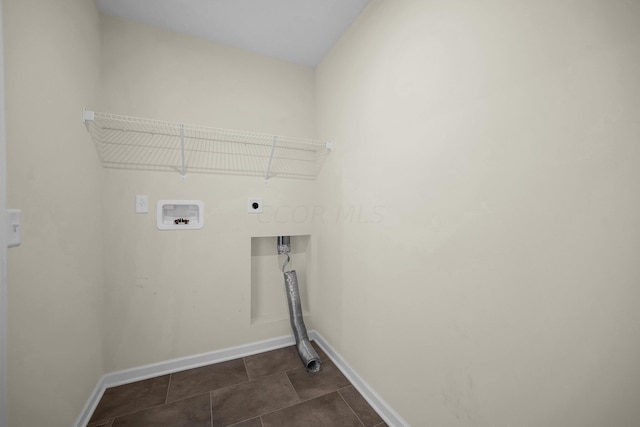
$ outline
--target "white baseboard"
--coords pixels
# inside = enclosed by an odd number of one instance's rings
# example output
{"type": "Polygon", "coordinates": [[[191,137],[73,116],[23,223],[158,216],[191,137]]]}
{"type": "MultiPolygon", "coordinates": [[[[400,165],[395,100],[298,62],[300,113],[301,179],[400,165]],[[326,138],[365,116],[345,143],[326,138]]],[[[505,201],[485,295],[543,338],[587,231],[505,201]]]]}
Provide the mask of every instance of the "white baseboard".
{"type": "Polygon", "coordinates": [[[316,330],[308,332],[310,339],[316,342],[340,370],[371,406],[383,419],[390,427],[410,427],[408,423],[387,404],[374,390],[342,357],[316,330]]]}
{"type": "Polygon", "coordinates": [[[283,336],[267,340],[196,355],[179,358],[143,366],[105,374],[101,377],[84,407],[74,426],[79,427],[85,427],[90,419],[106,389],[112,387],[185,370],[222,362],[285,347],[295,343],[293,336],[283,336]]]}
{"type": "MultiPolygon", "coordinates": [[[[108,388],[185,370],[222,362],[281,348],[294,344],[295,342],[292,336],[283,336],[272,339],[197,355],[180,358],[106,374],[101,377],[75,423],[75,427],[85,427],[96,408],[104,392],[108,388]]],[[[317,331],[309,331],[309,338],[315,341],[367,401],[380,415],[390,427],[408,427],[408,425],[346,362],[327,342],[317,331]]]]}

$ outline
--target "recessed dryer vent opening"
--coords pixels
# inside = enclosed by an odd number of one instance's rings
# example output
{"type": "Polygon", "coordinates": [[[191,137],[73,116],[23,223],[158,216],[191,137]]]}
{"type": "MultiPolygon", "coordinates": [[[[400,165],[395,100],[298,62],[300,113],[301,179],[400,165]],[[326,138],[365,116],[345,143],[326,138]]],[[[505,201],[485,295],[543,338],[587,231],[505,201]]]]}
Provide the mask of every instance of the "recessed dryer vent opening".
{"type": "Polygon", "coordinates": [[[317,353],[310,343],[303,317],[300,294],[298,283],[297,275],[295,270],[288,270],[287,268],[291,260],[290,256],[291,248],[290,236],[278,236],[276,249],[278,254],[286,258],[283,263],[282,268],[289,310],[290,322],[296,343],[297,350],[301,360],[307,371],[312,373],[319,372],[323,366],[317,353]]]}
{"type": "MultiPolygon", "coordinates": [[[[287,300],[283,284],[282,261],[276,250],[276,235],[261,237],[251,237],[251,254],[250,325],[255,326],[279,323],[287,326],[289,322],[287,300]]],[[[291,235],[290,239],[291,245],[291,261],[289,268],[296,270],[301,298],[302,309],[305,317],[312,316],[314,311],[313,302],[315,293],[314,276],[313,272],[316,266],[314,250],[314,239],[309,235],[291,235]]]]}

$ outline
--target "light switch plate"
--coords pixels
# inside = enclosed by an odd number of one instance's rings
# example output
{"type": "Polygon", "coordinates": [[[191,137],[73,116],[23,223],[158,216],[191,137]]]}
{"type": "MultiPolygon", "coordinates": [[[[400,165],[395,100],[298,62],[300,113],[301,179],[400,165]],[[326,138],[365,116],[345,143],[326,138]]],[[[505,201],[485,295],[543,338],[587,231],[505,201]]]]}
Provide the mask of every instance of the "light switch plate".
{"type": "Polygon", "coordinates": [[[149,203],[148,196],[146,195],[136,195],[135,206],[135,212],[138,213],[148,213],[149,211],[149,203]]]}

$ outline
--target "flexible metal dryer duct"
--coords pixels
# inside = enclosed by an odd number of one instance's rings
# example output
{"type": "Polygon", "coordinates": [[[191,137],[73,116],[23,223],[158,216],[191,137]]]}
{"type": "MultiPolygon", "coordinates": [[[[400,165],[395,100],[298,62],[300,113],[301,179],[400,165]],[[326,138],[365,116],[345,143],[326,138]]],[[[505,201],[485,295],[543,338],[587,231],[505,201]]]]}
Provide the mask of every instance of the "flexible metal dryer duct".
{"type": "Polygon", "coordinates": [[[310,343],[303,317],[301,303],[301,299],[298,284],[296,270],[284,271],[290,260],[290,236],[278,236],[278,255],[286,255],[287,259],[282,266],[288,302],[291,326],[293,331],[299,355],[308,372],[319,372],[323,366],[317,353],[310,343]]]}

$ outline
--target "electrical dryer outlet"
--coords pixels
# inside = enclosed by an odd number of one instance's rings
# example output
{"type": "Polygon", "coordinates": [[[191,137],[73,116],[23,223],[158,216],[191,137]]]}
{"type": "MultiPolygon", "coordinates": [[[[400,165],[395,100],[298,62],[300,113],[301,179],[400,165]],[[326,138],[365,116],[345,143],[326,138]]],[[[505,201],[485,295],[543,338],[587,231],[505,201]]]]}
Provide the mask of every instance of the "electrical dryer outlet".
{"type": "Polygon", "coordinates": [[[248,213],[253,214],[258,214],[263,213],[263,199],[261,198],[248,198],[248,206],[247,204],[248,213]]]}

